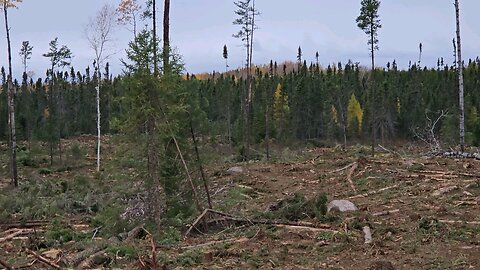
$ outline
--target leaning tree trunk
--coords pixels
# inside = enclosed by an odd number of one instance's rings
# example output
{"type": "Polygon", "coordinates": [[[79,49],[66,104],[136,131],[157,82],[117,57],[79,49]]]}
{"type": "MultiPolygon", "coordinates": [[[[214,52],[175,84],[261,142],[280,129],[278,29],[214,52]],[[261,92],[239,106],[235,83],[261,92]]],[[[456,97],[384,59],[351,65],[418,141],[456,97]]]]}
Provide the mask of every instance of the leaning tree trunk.
{"type": "Polygon", "coordinates": [[[464,152],[465,148],[465,121],[464,98],[464,90],[463,69],[463,65],[461,47],[460,23],[459,0],[455,0],[456,18],[456,24],[457,46],[458,68],[459,90],[459,112],[460,124],[459,128],[460,136],[460,143],[461,151],[464,152]]]}
{"type": "Polygon", "coordinates": [[[9,69],[7,87],[7,89],[8,122],[9,132],[8,132],[10,151],[11,151],[10,158],[10,170],[12,183],[16,188],[18,185],[17,167],[16,160],[16,143],[15,120],[15,112],[14,89],[12,81],[12,67],[11,58],[12,60],[11,52],[10,29],[8,23],[7,1],[3,1],[4,16],[7,40],[8,60],[9,69]]]}

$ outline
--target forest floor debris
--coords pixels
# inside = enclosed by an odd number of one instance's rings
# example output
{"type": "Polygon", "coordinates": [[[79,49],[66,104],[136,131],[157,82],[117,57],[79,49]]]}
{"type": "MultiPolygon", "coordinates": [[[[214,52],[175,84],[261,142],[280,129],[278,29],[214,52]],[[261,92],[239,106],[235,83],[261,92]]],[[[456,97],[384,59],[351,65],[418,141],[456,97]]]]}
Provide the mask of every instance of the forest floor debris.
{"type": "Polygon", "coordinates": [[[132,180],[139,175],[134,157],[117,157],[108,137],[105,142],[105,170],[99,174],[94,173],[94,138],[81,137],[74,141],[64,140],[64,147],[74,144],[86,149],[82,159],[70,161],[77,166],[51,167],[19,167],[25,181],[19,191],[11,191],[2,175],[0,201],[7,211],[16,211],[13,217],[0,212],[0,269],[50,269],[87,268],[150,269],[243,269],[247,268],[278,269],[480,269],[480,247],[480,181],[478,175],[480,161],[473,159],[453,159],[449,157],[423,157],[420,150],[414,153],[390,146],[374,158],[359,153],[355,146],[345,151],[334,148],[315,148],[291,150],[294,159],[281,158],[273,162],[227,163],[210,162],[205,167],[213,192],[213,208],[198,213],[186,223],[191,225],[180,229],[172,227],[154,227],[140,223],[133,226],[118,218],[124,209],[114,206],[125,201],[124,197],[138,196],[139,184],[132,180]],[[359,208],[354,212],[326,212],[327,201],[348,199],[359,208]],[[243,174],[214,173],[236,166],[243,167],[243,174]],[[33,193],[35,200],[28,200],[33,193]],[[117,228],[129,228],[126,232],[117,228]]]}

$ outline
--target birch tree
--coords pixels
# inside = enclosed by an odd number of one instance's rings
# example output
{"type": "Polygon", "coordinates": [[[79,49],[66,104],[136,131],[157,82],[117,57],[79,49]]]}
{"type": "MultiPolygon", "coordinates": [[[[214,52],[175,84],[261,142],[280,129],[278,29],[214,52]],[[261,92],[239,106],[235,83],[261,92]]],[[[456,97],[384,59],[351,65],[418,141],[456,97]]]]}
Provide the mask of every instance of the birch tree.
{"type": "Polygon", "coordinates": [[[18,186],[18,182],[16,154],[16,142],[15,119],[15,105],[14,96],[15,96],[13,83],[12,80],[12,55],[11,50],[10,29],[8,21],[8,8],[17,8],[17,4],[22,2],[24,0],[3,0],[2,7],[3,9],[7,43],[8,68],[7,85],[7,96],[8,118],[8,123],[9,133],[8,131],[10,154],[10,171],[12,183],[16,188],[18,186]]]}
{"type": "Polygon", "coordinates": [[[134,41],[137,37],[137,27],[138,19],[139,19],[142,12],[142,6],[136,1],[138,0],[122,0],[116,10],[118,14],[117,21],[119,24],[123,25],[130,24],[132,28],[131,31],[133,32],[134,36],[134,41]]]}
{"type": "Polygon", "coordinates": [[[113,32],[117,16],[117,12],[115,8],[109,4],[105,4],[94,17],[90,18],[89,22],[85,29],[85,33],[90,46],[93,50],[95,54],[95,68],[97,81],[96,92],[97,127],[97,171],[100,171],[101,133],[101,115],[100,104],[101,68],[105,61],[112,55],[107,53],[111,48],[113,41],[111,36],[113,32]]]}

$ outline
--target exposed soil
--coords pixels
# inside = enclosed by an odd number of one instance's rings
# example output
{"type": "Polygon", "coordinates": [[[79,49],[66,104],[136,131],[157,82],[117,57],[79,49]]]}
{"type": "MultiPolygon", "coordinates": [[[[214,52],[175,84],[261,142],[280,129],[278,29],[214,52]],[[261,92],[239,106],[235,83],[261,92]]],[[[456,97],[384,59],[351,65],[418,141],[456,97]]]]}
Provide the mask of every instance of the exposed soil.
{"type": "MultiPolygon", "coordinates": [[[[183,240],[172,244],[156,243],[156,257],[164,269],[330,269],[480,269],[480,161],[423,157],[419,153],[399,154],[385,151],[372,158],[362,152],[363,147],[353,147],[346,151],[336,148],[317,148],[294,151],[294,155],[284,162],[279,161],[229,164],[214,162],[207,169],[215,209],[236,217],[260,219],[271,206],[296,194],[303,194],[307,198],[313,198],[325,192],[329,199],[349,199],[360,208],[357,212],[328,214],[322,221],[306,215],[300,221],[311,227],[321,224],[329,226],[326,230],[287,226],[222,223],[204,233],[194,232],[183,240]],[[373,243],[365,245],[362,226],[369,226],[373,234],[373,243]],[[244,169],[243,173],[228,176],[226,169],[237,165],[244,169]],[[356,193],[347,179],[350,174],[356,193]],[[339,170],[355,162],[358,166],[353,166],[339,170]]],[[[21,247],[33,237],[42,237],[42,226],[35,226],[40,232],[4,241],[0,240],[0,259],[18,267],[33,262],[34,258],[22,251],[21,247]]],[[[132,242],[139,252],[135,258],[118,255],[111,258],[109,268],[114,266],[124,269],[148,269],[152,254],[150,238],[146,237],[132,242]]],[[[50,260],[61,263],[63,258],[74,255],[79,252],[72,242],[56,248],[62,252],[50,260]]],[[[65,172],[62,178],[67,178],[80,173],[92,173],[94,159],[87,157],[86,166],[65,172]]],[[[78,230],[90,231],[94,229],[79,215],[67,221],[78,230]]],[[[41,269],[48,266],[36,261],[29,269],[41,269]]],[[[0,228],[0,238],[8,235],[7,228],[0,228]]],[[[91,144],[91,138],[81,138],[79,142],[91,144]]],[[[89,244],[93,246],[106,239],[95,239],[89,244]]],[[[39,248],[38,255],[54,248],[39,248]]],[[[112,154],[114,146],[107,144],[108,153],[112,154]]],[[[58,175],[49,175],[45,177],[58,177],[58,175]]]]}

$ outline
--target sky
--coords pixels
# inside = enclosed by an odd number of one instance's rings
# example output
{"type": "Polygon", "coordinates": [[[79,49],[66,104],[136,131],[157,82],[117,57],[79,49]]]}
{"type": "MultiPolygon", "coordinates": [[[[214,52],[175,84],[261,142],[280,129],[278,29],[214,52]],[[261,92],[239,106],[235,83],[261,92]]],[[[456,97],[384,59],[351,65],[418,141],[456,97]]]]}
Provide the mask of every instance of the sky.
{"type": "MultiPolygon", "coordinates": [[[[257,64],[267,64],[272,60],[280,63],[286,60],[296,61],[298,46],[302,48],[303,58],[308,61],[315,61],[315,52],[319,53],[320,64],[324,66],[339,62],[345,63],[349,60],[368,66],[370,62],[366,34],[357,27],[355,21],[360,9],[360,0],[298,0],[294,1],[280,0],[256,0],[256,6],[261,14],[257,21],[259,28],[255,34],[253,62],[257,64]]],[[[423,44],[422,66],[435,67],[439,57],[443,57],[448,65],[453,63],[453,49],[452,40],[455,36],[455,12],[453,0],[382,0],[379,12],[382,26],[379,32],[379,50],[376,54],[377,66],[384,66],[395,59],[400,68],[407,68],[409,61],[419,61],[419,43],[423,44]]],[[[94,16],[103,5],[107,3],[117,6],[121,0],[24,0],[16,10],[9,10],[9,20],[11,31],[14,77],[20,77],[23,70],[18,54],[22,41],[28,40],[34,47],[28,69],[34,72],[34,77],[44,77],[49,64],[43,54],[47,52],[50,40],[58,36],[60,44],[69,46],[74,56],[72,63],[76,70],[84,70],[92,61],[94,54],[85,38],[84,29],[90,17],[94,16]]],[[[244,64],[244,49],[241,45],[241,41],[232,37],[240,28],[232,23],[236,18],[235,7],[232,0],[171,0],[171,43],[184,58],[186,72],[193,73],[223,71],[225,67],[222,51],[225,44],[229,49],[229,66],[234,69],[244,64]]],[[[461,22],[463,59],[476,58],[480,53],[480,21],[477,14],[480,9],[480,0],[461,0],[461,22]]],[[[121,58],[125,59],[125,48],[134,35],[125,26],[119,26],[114,33],[114,54],[109,60],[112,72],[118,74],[122,72],[121,58]]],[[[2,15],[0,33],[0,66],[7,66],[6,34],[2,15]]],[[[163,1],[158,1],[160,8],[158,12],[160,36],[162,25],[163,1]]]]}

